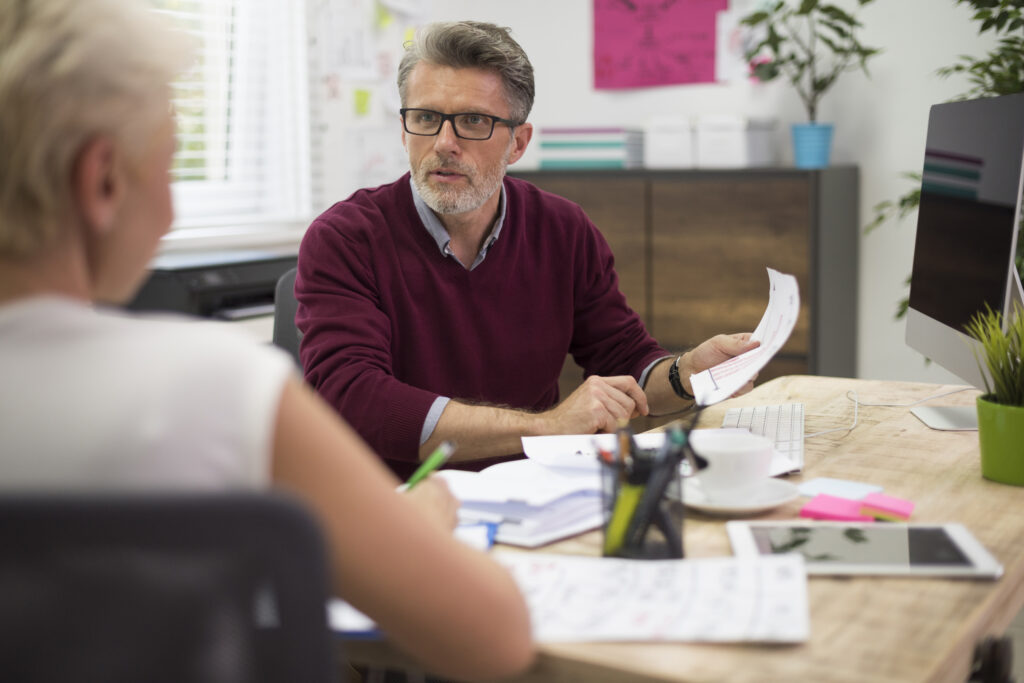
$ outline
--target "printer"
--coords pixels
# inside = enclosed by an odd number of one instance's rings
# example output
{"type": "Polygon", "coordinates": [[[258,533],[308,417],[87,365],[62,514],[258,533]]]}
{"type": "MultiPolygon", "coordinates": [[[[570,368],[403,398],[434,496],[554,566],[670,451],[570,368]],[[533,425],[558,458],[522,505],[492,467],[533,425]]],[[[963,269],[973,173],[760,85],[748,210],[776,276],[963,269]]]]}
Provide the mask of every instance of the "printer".
{"type": "Polygon", "coordinates": [[[198,254],[167,254],[159,256],[152,262],[149,276],[127,308],[140,311],[174,311],[198,316],[234,320],[273,314],[276,282],[285,272],[296,266],[297,256],[293,253],[248,250],[242,251],[227,251],[205,252],[198,254]]]}

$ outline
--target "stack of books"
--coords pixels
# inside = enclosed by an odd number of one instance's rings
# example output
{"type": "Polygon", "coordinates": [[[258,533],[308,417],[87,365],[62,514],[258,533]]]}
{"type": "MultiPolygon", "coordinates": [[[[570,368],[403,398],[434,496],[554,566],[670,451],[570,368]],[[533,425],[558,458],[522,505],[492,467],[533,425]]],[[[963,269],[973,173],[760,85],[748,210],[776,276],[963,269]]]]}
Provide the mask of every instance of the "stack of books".
{"type": "Polygon", "coordinates": [[[540,152],[539,165],[543,170],[608,168],[613,169],[640,168],[643,164],[643,132],[639,130],[620,128],[561,128],[543,127],[538,130],[540,152]]]}

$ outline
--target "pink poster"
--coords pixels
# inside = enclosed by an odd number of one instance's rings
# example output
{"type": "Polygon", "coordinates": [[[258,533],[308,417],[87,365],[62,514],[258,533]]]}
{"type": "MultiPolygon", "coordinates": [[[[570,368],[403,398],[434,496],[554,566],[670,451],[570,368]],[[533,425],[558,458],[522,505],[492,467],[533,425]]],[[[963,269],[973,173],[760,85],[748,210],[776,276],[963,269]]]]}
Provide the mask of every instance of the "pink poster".
{"type": "Polygon", "coordinates": [[[594,88],[599,89],[618,89],[677,84],[715,82],[715,41],[717,12],[728,9],[728,0],[594,0],[594,88]]]}

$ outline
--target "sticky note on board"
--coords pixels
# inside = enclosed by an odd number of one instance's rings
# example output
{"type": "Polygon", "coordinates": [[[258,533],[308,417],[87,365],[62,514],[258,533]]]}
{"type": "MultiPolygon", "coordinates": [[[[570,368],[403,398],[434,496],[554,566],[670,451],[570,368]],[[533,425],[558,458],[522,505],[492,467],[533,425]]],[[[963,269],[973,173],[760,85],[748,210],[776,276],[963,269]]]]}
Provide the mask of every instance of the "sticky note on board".
{"type": "Polygon", "coordinates": [[[872,522],[875,518],[861,513],[861,501],[848,499],[824,494],[819,494],[803,506],[799,514],[802,517],[821,520],[842,521],[872,522]]]}
{"type": "Polygon", "coordinates": [[[371,93],[368,89],[358,88],[354,90],[354,104],[355,114],[358,116],[366,116],[369,112],[371,96],[371,93]]]}
{"type": "Polygon", "coordinates": [[[801,495],[811,497],[821,494],[825,494],[850,499],[862,499],[864,496],[882,491],[883,487],[866,483],[825,477],[820,477],[801,483],[799,489],[801,495]]]}
{"type": "Polygon", "coordinates": [[[859,501],[861,514],[869,515],[875,518],[893,521],[902,521],[909,518],[914,508],[914,502],[878,493],[871,493],[859,501]]]}

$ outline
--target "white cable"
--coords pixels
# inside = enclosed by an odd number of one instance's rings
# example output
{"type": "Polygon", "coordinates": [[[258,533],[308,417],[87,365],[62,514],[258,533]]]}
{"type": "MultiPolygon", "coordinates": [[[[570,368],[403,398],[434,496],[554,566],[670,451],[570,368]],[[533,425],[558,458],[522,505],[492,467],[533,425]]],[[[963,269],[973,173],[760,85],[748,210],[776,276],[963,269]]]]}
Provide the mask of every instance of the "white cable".
{"type": "MultiPolygon", "coordinates": [[[[970,386],[965,386],[960,388],[934,395],[909,403],[904,403],[900,404],[894,403],[872,403],[860,402],[861,405],[875,407],[912,407],[925,402],[953,394],[972,389],[974,388],[970,386]]],[[[857,397],[855,391],[853,396],[857,397]]]]}
{"type": "Polygon", "coordinates": [[[934,395],[909,403],[875,403],[861,402],[855,390],[847,390],[846,397],[854,403],[854,416],[852,424],[847,428],[835,428],[822,431],[807,435],[803,438],[811,438],[830,433],[842,431],[850,432],[858,425],[859,413],[859,406],[878,407],[912,407],[925,402],[974,388],[966,385],[965,387],[934,395]]]}
{"type": "Polygon", "coordinates": [[[846,394],[847,398],[853,401],[854,405],[854,414],[853,423],[847,428],[835,428],[817,432],[809,435],[805,435],[804,439],[811,438],[830,433],[842,431],[850,432],[857,426],[859,417],[859,401],[855,390],[849,390],[846,394]],[[851,398],[851,393],[854,396],[851,398]]]}

